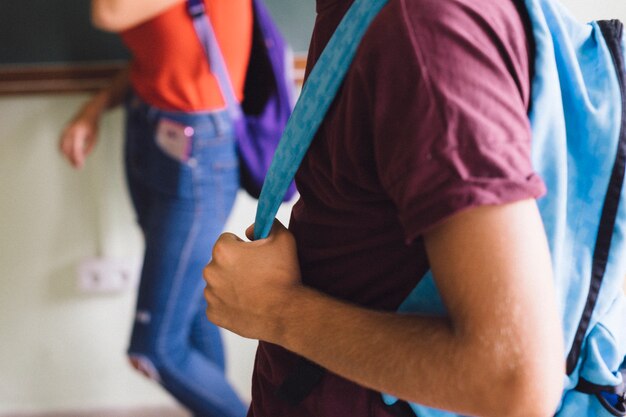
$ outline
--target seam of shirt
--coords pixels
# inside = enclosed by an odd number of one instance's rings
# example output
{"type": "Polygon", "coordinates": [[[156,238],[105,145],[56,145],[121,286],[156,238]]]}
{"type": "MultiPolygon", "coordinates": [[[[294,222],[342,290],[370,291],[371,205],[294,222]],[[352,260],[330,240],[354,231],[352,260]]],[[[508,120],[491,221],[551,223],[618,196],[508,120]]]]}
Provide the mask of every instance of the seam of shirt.
{"type": "MultiPolygon", "coordinates": [[[[416,57],[419,62],[422,78],[427,89],[429,97],[431,98],[435,97],[435,95],[431,78],[422,49],[418,41],[414,26],[411,23],[407,9],[406,0],[400,0],[401,6],[402,17],[404,21],[404,24],[407,29],[408,35],[416,54],[416,57]]],[[[447,120],[445,113],[441,107],[442,106],[437,106],[437,110],[440,114],[441,120],[445,123],[447,120]]]]}

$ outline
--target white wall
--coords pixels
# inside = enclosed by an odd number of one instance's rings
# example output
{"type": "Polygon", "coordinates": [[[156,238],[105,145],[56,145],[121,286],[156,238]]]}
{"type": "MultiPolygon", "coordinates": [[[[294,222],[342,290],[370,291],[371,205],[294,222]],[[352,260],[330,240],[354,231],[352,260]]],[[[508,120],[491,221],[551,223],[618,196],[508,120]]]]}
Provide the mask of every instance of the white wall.
{"type": "MultiPolygon", "coordinates": [[[[85,99],[86,95],[56,95],[0,98],[0,303],[0,412],[165,404],[172,401],[159,389],[130,370],[124,356],[134,301],[134,291],[104,296],[85,295],[77,291],[75,268],[82,259],[93,256],[136,257],[141,253],[141,240],[134,222],[124,186],[121,165],[121,111],[114,111],[103,122],[100,144],[83,172],[76,173],[61,159],[57,150],[57,137],[64,123],[85,99]]],[[[230,377],[242,396],[249,398],[250,377],[255,343],[227,333],[226,340],[230,377]]],[[[564,2],[582,19],[617,17],[626,21],[626,4],[621,0],[568,0],[564,2]]],[[[242,193],[226,229],[239,233],[254,219],[254,202],[242,193]]],[[[279,215],[284,222],[288,217],[289,207],[285,207],[279,215]]]]}
{"type": "Polygon", "coordinates": [[[560,0],[582,21],[588,21],[594,19],[611,19],[616,18],[626,23],[626,3],[622,0],[560,0]]]}
{"type": "MultiPolygon", "coordinates": [[[[2,268],[0,283],[0,411],[35,409],[45,410],[88,407],[125,406],[165,403],[171,401],[160,390],[130,370],[124,355],[130,327],[135,291],[106,295],[81,294],[76,287],[76,266],[87,257],[140,258],[142,245],[124,185],[121,161],[121,137],[122,113],[118,110],[104,117],[99,145],[83,172],[72,171],[57,151],[57,137],[64,123],[88,96],[82,95],[0,97],[0,264],[2,268]]],[[[226,342],[230,377],[244,398],[249,398],[249,383],[255,343],[227,333],[226,342]]],[[[241,193],[227,227],[231,231],[239,233],[253,221],[255,201],[241,193]]],[[[281,210],[282,221],[288,221],[287,208],[281,210]]]]}

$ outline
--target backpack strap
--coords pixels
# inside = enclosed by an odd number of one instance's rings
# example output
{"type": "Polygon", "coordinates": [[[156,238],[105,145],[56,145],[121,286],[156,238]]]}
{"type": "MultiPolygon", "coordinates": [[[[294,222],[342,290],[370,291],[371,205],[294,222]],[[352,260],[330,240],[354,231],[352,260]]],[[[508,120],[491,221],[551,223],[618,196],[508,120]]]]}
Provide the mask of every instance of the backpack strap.
{"type": "Polygon", "coordinates": [[[236,97],[232,83],[218,42],[213,27],[207,14],[203,0],[187,0],[187,10],[192,19],[195,30],[207,57],[211,71],[216,78],[220,90],[226,104],[226,108],[233,120],[238,120],[243,118],[243,113],[239,102],[236,97]]]}
{"type": "Polygon", "coordinates": [[[578,384],[574,389],[580,392],[591,395],[595,395],[598,400],[604,407],[608,411],[615,416],[620,417],[624,416],[626,412],[626,369],[621,370],[622,380],[622,384],[615,386],[603,386],[592,383],[581,377],[578,384]]]}
{"type": "MultiPolygon", "coordinates": [[[[356,0],[344,16],[307,79],[280,141],[262,189],[257,209],[254,228],[255,240],[264,238],[268,236],[278,209],[288,188],[335,96],[355,55],[361,40],[370,24],[388,0],[356,0]]],[[[278,396],[292,405],[296,405],[309,395],[325,373],[325,369],[320,366],[305,359],[301,358],[290,375],[286,378],[277,391],[278,396]]]]}
{"type": "Polygon", "coordinates": [[[278,209],[288,188],[341,84],[358,48],[360,42],[371,22],[388,0],[356,0],[345,15],[320,56],[304,85],[293,112],[287,123],[266,178],[260,195],[255,219],[254,236],[255,240],[268,237],[278,209]]]}
{"type": "Polygon", "coordinates": [[[626,369],[621,371],[622,378],[622,382],[620,385],[612,386],[607,386],[599,385],[592,383],[581,377],[578,384],[575,389],[580,392],[588,394],[594,394],[607,393],[614,394],[622,396],[626,395],[626,369]]]}

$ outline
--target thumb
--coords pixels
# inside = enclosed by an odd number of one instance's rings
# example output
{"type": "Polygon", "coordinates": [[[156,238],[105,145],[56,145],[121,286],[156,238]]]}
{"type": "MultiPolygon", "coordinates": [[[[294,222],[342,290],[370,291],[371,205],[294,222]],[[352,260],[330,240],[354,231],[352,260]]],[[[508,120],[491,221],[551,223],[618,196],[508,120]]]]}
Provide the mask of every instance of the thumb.
{"type": "MultiPolygon", "coordinates": [[[[268,237],[282,233],[284,231],[288,231],[285,227],[281,222],[276,219],[274,219],[273,225],[268,237]]],[[[247,228],[245,233],[247,238],[252,241],[256,240],[254,238],[254,234],[255,224],[252,224],[247,228]]]]}
{"type": "Polygon", "coordinates": [[[238,236],[232,233],[228,232],[223,232],[218,239],[219,241],[232,243],[233,242],[243,242],[243,240],[238,236]]]}
{"type": "Polygon", "coordinates": [[[247,238],[251,241],[255,240],[254,239],[254,224],[252,224],[246,229],[245,234],[247,238]]]}

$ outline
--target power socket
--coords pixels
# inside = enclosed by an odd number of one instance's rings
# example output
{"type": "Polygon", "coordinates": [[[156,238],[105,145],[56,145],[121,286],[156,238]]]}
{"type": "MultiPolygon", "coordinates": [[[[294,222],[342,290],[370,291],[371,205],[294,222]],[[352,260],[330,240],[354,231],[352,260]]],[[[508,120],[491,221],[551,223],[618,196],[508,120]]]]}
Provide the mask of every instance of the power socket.
{"type": "Polygon", "coordinates": [[[121,293],[136,288],[139,281],[140,266],[138,261],[133,259],[124,258],[97,257],[84,259],[78,266],[77,273],[77,278],[78,289],[84,293],[121,293]]]}

